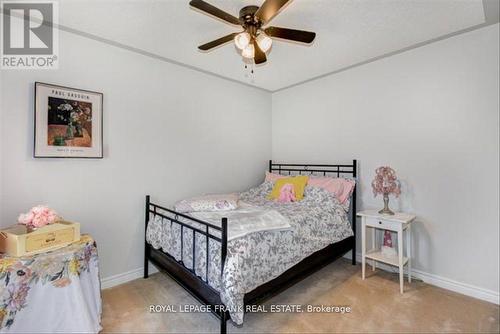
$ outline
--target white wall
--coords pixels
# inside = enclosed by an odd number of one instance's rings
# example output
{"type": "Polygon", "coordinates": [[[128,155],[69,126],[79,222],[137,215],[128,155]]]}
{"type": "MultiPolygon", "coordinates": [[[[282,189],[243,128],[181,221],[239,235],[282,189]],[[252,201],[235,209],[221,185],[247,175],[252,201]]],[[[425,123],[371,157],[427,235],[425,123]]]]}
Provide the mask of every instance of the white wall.
{"type": "Polygon", "coordinates": [[[3,86],[0,97],[2,114],[0,119],[1,161],[1,227],[14,223],[18,214],[39,203],[44,203],[57,210],[66,219],[80,222],[84,232],[90,233],[97,239],[101,263],[101,278],[142,267],[144,223],[144,195],[151,194],[154,201],[169,204],[184,197],[205,192],[225,192],[242,190],[261,181],[270,155],[271,97],[269,93],[163,62],[67,33],[60,32],[60,69],[56,71],[1,71],[3,86]],[[35,81],[51,83],[104,92],[104,160],[32,159],[33,127],[33,85],[35,81]]]}
{"type": "Polygon", "coordinates": [[[289,161],[327,162],[348,161],[357,157],[360,165],[360,208],[381,208],[381,198],[373,198],[370,185],[376,166],[389,165],[395,169],[403,183],[403,194],[399,200],[391,199],[391,207],[417,214],[418,218],[414,231],[415,267],[422,271],[495,292],[498,300],[499,282],[499,24],[488,27],[451,38],[273,94],[272,152],[274,160],[289,161]]]}

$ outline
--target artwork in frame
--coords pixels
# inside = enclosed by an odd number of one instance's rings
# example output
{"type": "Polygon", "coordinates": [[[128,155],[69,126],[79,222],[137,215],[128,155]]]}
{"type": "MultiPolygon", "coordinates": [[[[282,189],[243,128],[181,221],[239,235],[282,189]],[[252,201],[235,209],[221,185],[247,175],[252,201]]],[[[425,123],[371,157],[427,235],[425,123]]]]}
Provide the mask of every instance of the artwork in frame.
{"type": "Polygon", "coordinates": [[[36,82],[35,87],[35,108],[34,158],[103,158],[103,124],[102,120],[103,108],[103,94],[96,92],[36,82]]]}

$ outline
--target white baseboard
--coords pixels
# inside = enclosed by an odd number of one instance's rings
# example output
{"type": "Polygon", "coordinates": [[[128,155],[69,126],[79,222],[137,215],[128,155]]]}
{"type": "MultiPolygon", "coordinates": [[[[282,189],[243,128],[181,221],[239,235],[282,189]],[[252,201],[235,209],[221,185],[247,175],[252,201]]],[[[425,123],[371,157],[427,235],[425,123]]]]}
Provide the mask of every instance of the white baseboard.
{"type": "MultiPolygon", "coordinates": [[[[101,289],[105,289],[113,287],[143,277],[143,267],[141,267],[136,269],[123,273],[111,276],[101,279],[101,289]]],[[[149,268],[149,273],[152,274],[158,271],[154,266],[150,265],[149,268]]]]}
{"type": "MultiPolygon", "coordinates": [[[[492,303],[499,305],[500,301],[499,293],[494,291],[482,288],[450,279],[415,269],[412,269],[412,276],[428,284],[452,291],[492,303]]],[[[124,273],[107,277],[101,280],[101,289],[106,289],[143,277],[143,267],[141,267],[124,273]]],[[[393,267],[379,262],[376,267],[389,272],[391,272],[398,270],[393,267]]],[[[149,271],[151,274],[158,271],[154,266],[150,265],[149,271]]],[[[358,263],[361,263],[361,254],[357,252],[356,256],[358,263]]],[[[350,259],[351,257],[346,255],[345,257],[350,259]]]]}
{"type": "MultiPolygon", "coordinates": [[[[499,293],[494,291],[475,286],[432,274],[416,269],[412,269],[412,277],[419,279],[428,284],[452,291],[475,298],[499,305],[500,303],[499,293]]],[[[390,272],[397,271],[397,268],[381,263],[377,263],[377,268],[390,272]]],[[[358,263],[361,263],[361,254],[357,252],[356,257],[358,263]]],[[[404,273],[407,274],[406,268],[404,273]]],[[[351,256],[348,257],[350,260],[351,256]]]]}

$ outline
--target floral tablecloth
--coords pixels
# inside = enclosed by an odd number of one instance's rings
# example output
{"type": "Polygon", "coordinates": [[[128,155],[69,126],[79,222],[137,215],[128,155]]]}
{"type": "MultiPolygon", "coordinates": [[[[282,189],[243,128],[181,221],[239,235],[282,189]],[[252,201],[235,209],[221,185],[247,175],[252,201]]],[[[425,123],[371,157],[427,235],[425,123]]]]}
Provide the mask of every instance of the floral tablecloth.
{"type": "Polygon", "coordinates": [[[89,235],[82,235],[81,240],[66,247],[50,252],[27,257],[18,258],[0,255],[0,332],[4,333],[23,332],[45,332],[49,333],[60,332],[97,332],[101,330],[100,322],[102,309],[101,302],[97,249],[94,241],[89,235]]]}

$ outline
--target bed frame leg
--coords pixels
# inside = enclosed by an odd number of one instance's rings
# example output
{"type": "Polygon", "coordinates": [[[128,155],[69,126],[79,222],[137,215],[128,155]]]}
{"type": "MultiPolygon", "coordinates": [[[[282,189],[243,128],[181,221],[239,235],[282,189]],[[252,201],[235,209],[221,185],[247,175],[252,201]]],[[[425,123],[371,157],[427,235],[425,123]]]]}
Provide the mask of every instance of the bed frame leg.
{"type": "Polygon", "coordinates": [[[143,270],[144,270],[143,274],[143,278],[146,279],[149,277],[149,271],[148,254],[148,247],[146,244],[145,251],[144,262],[144,266],[143,270]]]}
{"type": "Polygon", "coordinates": [[[352,253],[352,265],[356,265],[356,252],[355,241],[353,246],[352,253]]]}
{"type": "Polygon", "coordinates": [[[226,334],[227,332],[227,318],[226,311],[222,311],[221,315],[220,324],[220,334],[226,334]]]}
{"type": "Polygon", "coordinates": [[[356,216],[357,214],[356,209],[357,189],[358,185],[357,172],[357,161],[355,158],[353,161],[353,176],[356,180],[356,184],[355,184],[352,196],[352,208],[351,206],[352,212],[352,227],[354,236],[353,240],[352,259],[352,265],[356,265],[356,216]]]}
{"type": "Polygon", "coordinates": [[[149,222],[150,202],[150,196],[148,195],[146,196],[145,207],[145,226],[144,247],[144,269],[143,278],[146,279],[149,277],[148,263],[149,249],[149,245],[148,245],[146,236],[148,223],[149,222]]]}
{"type": "MultiPolygon", "coordinates": [[[[227,255],[228,231],[228,219],[225,217],[221,219],[221,277],[221,283],[223,277],[225,262],[227,255]]],[[[220,319],[220,334],[227,334],[227,312],[224,305],[222,305],[222,309],[220,319]]]]}

